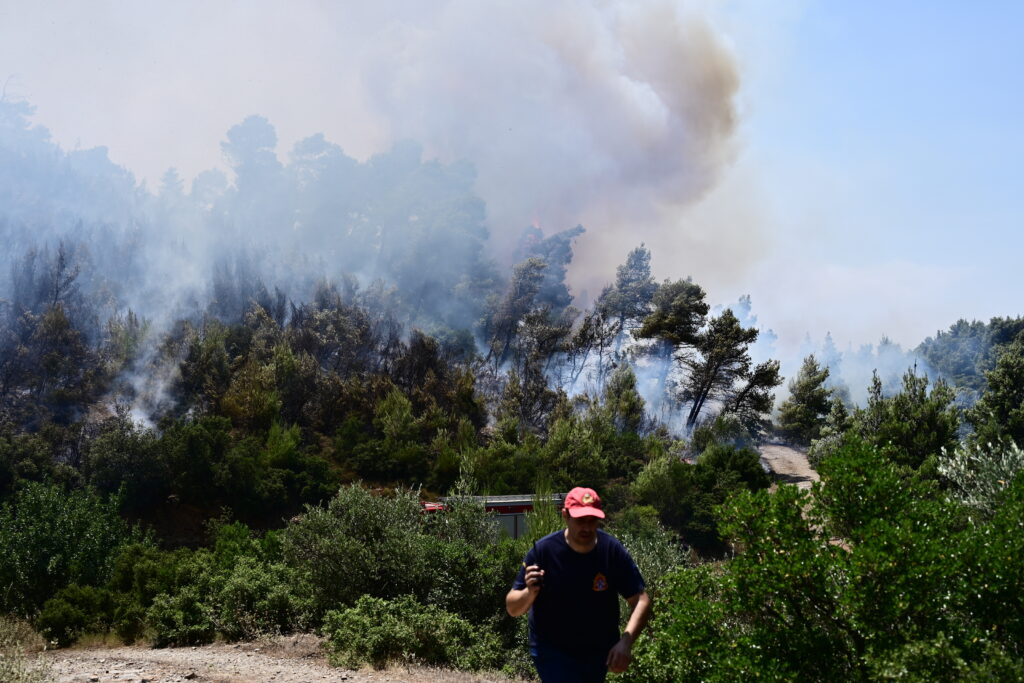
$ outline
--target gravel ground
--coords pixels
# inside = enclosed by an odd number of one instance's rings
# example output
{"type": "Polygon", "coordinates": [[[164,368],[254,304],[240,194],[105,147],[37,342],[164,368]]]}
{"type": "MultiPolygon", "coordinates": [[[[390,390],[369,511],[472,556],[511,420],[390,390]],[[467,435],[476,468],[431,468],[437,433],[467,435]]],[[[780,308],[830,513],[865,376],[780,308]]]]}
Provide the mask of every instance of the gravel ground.
{"type": "Polygon", "coordinates": [[[201,647],[154,649],[142,646],[86,648],[50,651],[38,654],[41,665],[50,667],[51,680],[61,683],[316,683],[343,681],[353,683],[443,683],[509,683],[510,679],[498,674],[484,675],[417,667],[393,668],[379,671],[367,670],[353,671],[330,667],[321,651],[319,640],[313,636],[304,635],[251,643],[210,645],[201,647]]]}
{"type": "Polygon", "coordinates": [[[800,489],[809,489],[814,482],[819,481],[819,475],[810,465],[804,451],[781,444],[764,444],[759,448],[762,458],[776,475],[776,479],[782,483],[796,484],[800,489]]]}

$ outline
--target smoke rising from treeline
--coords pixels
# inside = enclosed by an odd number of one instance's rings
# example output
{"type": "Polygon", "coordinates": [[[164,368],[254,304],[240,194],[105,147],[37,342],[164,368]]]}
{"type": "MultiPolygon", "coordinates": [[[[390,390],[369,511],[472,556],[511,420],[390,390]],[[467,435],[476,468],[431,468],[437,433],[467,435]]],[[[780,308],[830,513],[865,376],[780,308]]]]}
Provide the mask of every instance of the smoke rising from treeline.
{"type": "MultiPolygon", "coordinates": [[[[61,42],[79,57],[61,88],[87,126],[64,120],[65,103],[52,104],[32,73],[10,63],[11,91],[39,105],[43,124],[61,120],[60,129],[108,131],[85,144],[111,145],[111,159],[144,175],[154,189],[167,165],[179,167],[187,185],[204,167],[225,166],[215,148],[224,131],[253,112],[267,117],[280,134],[277,156],[285,160],[293,144],[318,130],[360,161],[389,149],[397,140],[414,139],[424,146],[425,156],[449,163],[469,159],[477,170],[476,192],[486,202],[494,254],[502,261],[524,226],[537,221],[548,233],[583,222],[589,232],[570,276],[576,287],[598,291],[605,281],[592,274],[611,270],[631,247],[644,240],[657,252],[681,245],[680,211],[714,186],[732,155],[738,72],[725,40],[699,4],[664,1],[591,3],[571,1],[479,3],[451,0],[425,8],[415,2],[389,2],[371,8],[298,1],[283,11],[269,3],[248,3],[243,7],[187,2],[157,11],[100,2],[83,11],[18,10],[11,18],[29,33],[76,34],[80,25],[90,25],[107,48],[95,52],[74,35],[61,42]],[[166,102],[167,107],[145,113],[141,99],[166,102]],[[117,88],[103,74],[116,70],[117,88]],[[93,90],[80,92],[78,82],[93,84],[93,90]]],[[[38,47],[15,34],[4,53],[11,60],[38,47]]],[[[76,138],[63,137],[65,149],[74,147],[76,138]]]]}
{"type": "MultiPolygon", "coordinates": [[[[51,269],[61,253],[77,268],[75,287],[101,304],[86,326],[98,337],[104,321],[132,310],[158,329],[206,314],[236,320],[253,300],[286,316],[288,304],[306,301],[324,278],[370,293],[404,325],[466,345],[468,331],[478,330],[489,296],[498,296],[512,275],[511,265],[537,255],[549,265],[544,279],[554,308],[590,306],[632,247],[646,241],[656,261],[683,270],[699,253],[676,254],[682,214],[715,185],[733,153],[739,78],[725,41],[700,13],[673,3],[524,3],[484,6],[453,0],[427,12],[404,6],[397,19],[366,9],[344,20],[335,8],[300,6],[280,38],[289,44],[297,27],[320,19],[313,43],[335,29],[351,41],[351,62],[341,69],[352,97],[374,115],[373,127],[354,114],[355,133],[366,133],[382,151],[358,159],[325,134],[299,131],[287,113],[288,144],[280,138],[276,117],[243,114],[221,131],[207,158],[222,160],[218,167],[192,174],[169,169],[141,184],[103,148],[68,149],[52,141],[25,99],[7,95],[0,105],[0,215],[6,248],[0,264],[11,276],[0,295],[10,303],[32,289],[30,268],[51,269]],[[536,240],[561,234],[543,253],[523,247],[523,229],[532,222],[536,240]]],[[[773,333],[752,313],[750,297],[731,305],[743,324],[763,331],[751,352],[756,362],[778,357],[773,333]]],[[[187,125],[175,122],[173,141],[193,146],[187,125]]],[[[210,8],[205,16],[213,28],[235,18],[210,8]]],[[[242,54],[264,36],[259,32],[238,39],[242,54]]],[[[211,28],[193,36],[199,49],[216,31],[211,28]]],[[[177,14],[167,31],[188,31],[177,14]]],[[[155,138],[150,156],[170,144],[155,138]]],[[[866,386],[859,372],[851,387],[866,386]]],[[[340,109],[325,105],[325,119],[340,109]]],[[[163,44],[143,49],[162,54],[163,44]]],[[[682,278],[687,272],[658,273],[682,278]]],[[[799,367],[794,357],[783,368],[799,367]]]]}
{"type": "MultiPolygon", "coordinates": [[[[417,328],[466,351],[485,343],[486,330],[512,273],[491,255],[487,206],[475,193],[476,173],[469,163],[426,160],[420,146],[409,141],[360,163],[318,133],[298,141],[284,161],[275,154],[278,134],[269,120],[254,114],[228,129],[220,146],[232,175],[211,169],[188,182],[170,168],[154,193],[137,186],[131,174],[110,161],[104,148],[67,152],[50,140],[45,129],[30,124],[31,107],[27,102],[1,101],[3,192],[0,216],[6,245],[2,266],[10,275],[0,290],[9,311],[40,311],[59,299],[75,324],[94,342],[105,334],[105,321],[139,315],[149,329],[162,333],[178,320],[200,321],[204,315],[235,322],[256,302],[281,323],[288,315],[288,307],[309,299],[322,281],[339,282],[352,295],[359,290],[407,331],[417,328]],[[68,276],[69,290],[53,293],[55,286],[68,276]]],[[[567,307],[576,302],[566,277],[577,244],[589,238],[582,226],[551,235],[529,226],[504,259],[510,263],[540,257],[545,269],[536,295],[559,321],[553,329],[581,323],[567,307]]],[[[889,387],[913,359],[890,344],[854,353],[812,348],[808,341],[800,356],[815,351],[832,370],[834,381],[852,387],[852,399],[861,399],[873,369],[880,367],[889,387]]],[[[774,333],[757,319],[749,295],[730,305],[743,326],[762,330],[750,353],[756,363],[778,357],[774,333]]],[[[640,390],[651,405],[664,405],[658,395],[667,376],[664,366],[637,364],[640,390]]],[[[576,369],[569,391],[599,390],[602,381],[576,369]]],[[[151,393],[164,378],[145,378],[142,373],[129,378],[130,383],[151,393]]],[[[610,283],[611,269],[593,275],[610,283]]],[[[801,359],[793,357],[784,367],[796,367],[801,359]]]]}

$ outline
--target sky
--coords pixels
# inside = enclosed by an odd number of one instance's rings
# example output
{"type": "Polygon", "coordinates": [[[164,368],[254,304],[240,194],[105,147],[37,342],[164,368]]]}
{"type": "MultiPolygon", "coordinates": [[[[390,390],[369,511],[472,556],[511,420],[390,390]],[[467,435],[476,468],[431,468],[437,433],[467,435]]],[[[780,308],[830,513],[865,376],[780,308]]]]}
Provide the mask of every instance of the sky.
{"type": "Polygon", "coordinates": [[[840,348],[877,342],[884,334],[909,348],[957,320],[1023,315],[1024,160],[1024,40],[1024,3],[747,1],[583,0],[317,2],[98,0],[94,2],[0,0],[0,80],[5,96],[25,99],[36,107],[35,119],[66,149],[100,147],[153,190],[168,166],[188,179],[211,167],[227,168],[219,146],[229,128],[251,114],[265,115],[277,129],[282,160],[296,141],[318,132],[362,160],[404,138],[417,139],[430,157],[473,161],[498,254],[531,222],[551,233],[581,223],[589,230],[579,241],[571,277],[576,294],[592,297],[640,241],[650,246],[658,279],[693,276],[716,304],[750,293],[760,324],[776,331],[783,354],[830,332],[840,348]]]}

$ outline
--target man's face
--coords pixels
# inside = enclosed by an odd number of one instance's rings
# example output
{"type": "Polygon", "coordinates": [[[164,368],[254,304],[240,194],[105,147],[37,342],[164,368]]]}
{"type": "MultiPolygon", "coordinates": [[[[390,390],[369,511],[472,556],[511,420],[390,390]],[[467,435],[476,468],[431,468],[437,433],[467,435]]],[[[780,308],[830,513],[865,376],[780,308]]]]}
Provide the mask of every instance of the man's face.
{"type": "Polygon", "coordinates": [[[566,523],[568,531],[568,535],[571,542],[578,545],[587,546],[592,545],[596,537],[596,533],[601,521],[598,517],[592,516],[584,516],[575,518],[570,516],[567,511],[563,510],[563,517],[566,523]]]}

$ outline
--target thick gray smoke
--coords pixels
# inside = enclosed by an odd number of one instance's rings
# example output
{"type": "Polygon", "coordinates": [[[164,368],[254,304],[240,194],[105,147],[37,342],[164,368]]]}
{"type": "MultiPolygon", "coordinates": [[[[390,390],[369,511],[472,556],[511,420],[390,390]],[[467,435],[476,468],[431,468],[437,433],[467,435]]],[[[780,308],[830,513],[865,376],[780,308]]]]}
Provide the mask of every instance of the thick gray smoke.
{"type": "Polygon", "coordinates": [[[286,164],[275,156],[276,130],[266,119],[253,115],[229,129],[221,146],[232,170],[231,183],[217,170],[200,174],[188,185],[172,169],[165,174],[155,195],[135,186],[131,175],[110,161],[104,149],[68,153],[48,139],[47,130],[29,125],[30,106],[23,102],[0,101],[0,226],[6,247],[1,264],[7,274],[0,295],[21,310],[33,310],[43,297],[36,285],[19,286],[18,282],[44,282],[62,245],[76,272],[77,286],[106,309],[95,313],[101,320],[130,309],[163,327],[178,319],[209,313],[223,319],[237,319],[253,300],[264,302],[307,299],[318,280],[353,278],[352,285],[364,287],[379,279],[412,324],[440,321],[455,328],[472,328],[486,295],[500,278],[485,253],[487,235],[482,201],[473,193],[474,171],[465,164],[446,165],[424,161],[419,147],[408,142],[360,164],[318,134],[296,143],[286,164]]]}
{"type": "Polygon", "coordinates": [[[721,39],[703,19],[670,2],[553,2],[537,1],[508,3],[449,2],[426,23],[393,26],[371,52],[365,81],[374,102],[397,134],[426,142],[429,151],[448,159],[471,158],[480,172],[478,187],[486,202],[497,242],[507,244],[532,217],[547,229],[569,227],[583,219],[590,233],[584,242],[597,240],[618,249],[617,259],[640,240],[667,226],[661,213],[695,201],[714,184],[731,151],[730,144],[735,124],[734,97],[739,83],[735,66],[721,39]],[[650,226],[648,235],[634,233],[641,226],[650,226]]]}
{"type": "MultiPolygon", "coordinates": [[[[735,63],[700,2],[559,0],[336,3],[302,0],[283,6],[272,2],[208,3],[191,0],[157,7],[101,0],[86,7],[22,6],[6,12],[10,33],[0,46],[0,68],[14,76],[11,90],[39,106],[39,121],[52,129],[64,148],[108,144],[111,158],[155,186],[168,165],[181,169],[186,186],[201,169],[224,164],[217,147],[227,129],[253,113],[265,116],[278,130],[277,156],[284,159],[292,145],[318,130],[358,160],[386,151],[396,142],[410,138],[422,144],[427,158],[471,162],[479,173],[474,190],[486,202],[494,254],[504,258],[524,227],[536,222],[549,233],[583,223],[589,232],[579,244],[571,277],[576,285],[598,291],[613,268],[641,240],[653,247],[659,278],[684,276],[677,259],[661,252],[701,243],[682,238],[681,210],[713,187],[732,151],[738,78],[735,63]]],[[[693,252],[686,262],[698,262],[703,255],[693,252]]]]}

